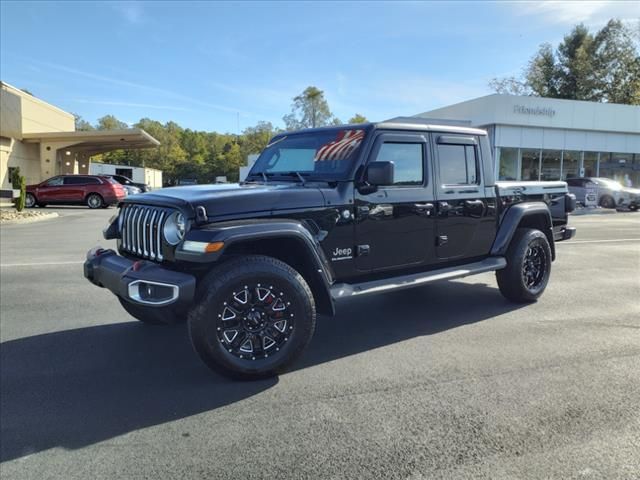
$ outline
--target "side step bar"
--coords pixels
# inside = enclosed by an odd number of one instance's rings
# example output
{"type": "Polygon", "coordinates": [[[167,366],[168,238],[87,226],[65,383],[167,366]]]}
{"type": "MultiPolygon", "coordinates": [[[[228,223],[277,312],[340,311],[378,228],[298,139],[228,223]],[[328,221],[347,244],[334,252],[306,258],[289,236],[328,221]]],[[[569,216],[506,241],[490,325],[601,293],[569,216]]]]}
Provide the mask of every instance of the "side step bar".
{"type": "Polygon", "coordinates": [[[334,300],[353,296],[370,294],[416,287],[428,283],[441,280],[448,280],[486,272],[498,270],[506,267],[506,261],[504,257],[490,257],[481,261],[461,266],[444,268],[431,271],[354,284],[348,284],[344,283],[336,284],[331,287],[331,295],[334,300]]]}

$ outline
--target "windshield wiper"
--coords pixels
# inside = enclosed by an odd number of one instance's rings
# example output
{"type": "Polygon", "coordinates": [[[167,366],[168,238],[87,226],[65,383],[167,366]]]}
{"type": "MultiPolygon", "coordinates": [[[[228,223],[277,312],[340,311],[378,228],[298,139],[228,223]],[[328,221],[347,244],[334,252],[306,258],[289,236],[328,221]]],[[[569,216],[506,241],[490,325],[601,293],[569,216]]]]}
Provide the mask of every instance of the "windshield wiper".
{"type": "Polygon", "coordinates": [[[272,175],[276,175],[293,177],[296,176],[304,187],[305,183],[306,185],[306,181],[303,175],[303,174],[298,171],[287,171],[283,172],[274,172],[269,174],[272,175]]]}

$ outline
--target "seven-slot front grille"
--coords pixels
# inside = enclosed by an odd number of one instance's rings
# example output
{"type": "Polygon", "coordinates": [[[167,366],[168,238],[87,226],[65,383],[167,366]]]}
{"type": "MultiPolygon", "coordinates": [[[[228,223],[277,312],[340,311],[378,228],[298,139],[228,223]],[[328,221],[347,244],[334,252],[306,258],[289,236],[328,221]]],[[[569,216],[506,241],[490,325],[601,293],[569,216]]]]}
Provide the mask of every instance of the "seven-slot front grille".
{"type": "Polygon", "coordinates": [[[126,251],[134,255],[158,261],[163,261],[162,248],[162,236],[163,224],[169,213],[167,210],[159,208],[141,205],[129,204],[125,204],[122,208],[120,214],[122,216],[121,225],[121,248],[126,251]]]}

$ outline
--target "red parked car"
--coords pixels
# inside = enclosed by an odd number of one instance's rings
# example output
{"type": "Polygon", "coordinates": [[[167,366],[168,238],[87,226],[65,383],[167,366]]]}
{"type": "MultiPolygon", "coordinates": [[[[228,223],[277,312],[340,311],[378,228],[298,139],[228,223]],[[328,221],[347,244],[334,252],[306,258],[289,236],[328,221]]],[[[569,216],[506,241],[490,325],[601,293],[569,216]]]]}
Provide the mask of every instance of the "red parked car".
{"type": "Polygon", "coordinates": [[[26,207],[45,206],[49,204],[56,204],[77,205],[84,204],[93,209],[100,208],[106,208],[111,205],[116,204],[127,196],[123,186],[111,178],[104,176],[82,175],[62,175],[48,179],[37,185],[30,185],[26,187],[26,207]]]}

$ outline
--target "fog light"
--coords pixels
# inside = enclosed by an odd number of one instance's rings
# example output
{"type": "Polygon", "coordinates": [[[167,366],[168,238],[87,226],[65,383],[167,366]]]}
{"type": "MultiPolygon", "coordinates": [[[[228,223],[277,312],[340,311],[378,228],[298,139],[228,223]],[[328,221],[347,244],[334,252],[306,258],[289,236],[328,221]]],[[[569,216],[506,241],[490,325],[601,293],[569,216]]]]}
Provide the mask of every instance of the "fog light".
{"type": "Polygon", "coordinates": [[[173,302],[179,297],[179,290],[178,286],[174,285],[142,280],[136,280],[129,284],[128,291],[129,297],[136,302],[153,305],[161,305],[173,302]]]}

